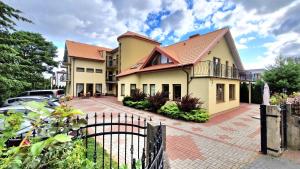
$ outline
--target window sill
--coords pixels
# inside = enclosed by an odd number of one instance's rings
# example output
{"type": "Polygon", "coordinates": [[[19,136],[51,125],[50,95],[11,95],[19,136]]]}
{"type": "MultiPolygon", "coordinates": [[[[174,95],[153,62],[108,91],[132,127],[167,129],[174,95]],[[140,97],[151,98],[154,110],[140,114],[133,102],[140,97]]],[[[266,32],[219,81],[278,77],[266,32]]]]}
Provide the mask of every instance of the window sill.
{"type": "Polygon", "coordinates": [[[224,103],[226,102],[224,101],[216,101],[217,104],[224,103]]]}
{"type": "Polygon", "coordinates": [[[229,99],[229,101],[236,101],[236,99],[229,99]]]}

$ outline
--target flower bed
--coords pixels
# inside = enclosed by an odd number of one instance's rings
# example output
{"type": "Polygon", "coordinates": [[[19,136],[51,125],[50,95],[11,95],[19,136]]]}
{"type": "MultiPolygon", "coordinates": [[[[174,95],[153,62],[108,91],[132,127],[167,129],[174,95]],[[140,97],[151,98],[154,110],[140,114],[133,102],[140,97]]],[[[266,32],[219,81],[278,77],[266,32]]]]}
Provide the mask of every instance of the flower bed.
{"type": "Polygon", "coordinates": [[[200,102],[198,98],[194,98],[189,95],[182,97],[182,99],[175,102],[168,101],[167,96],[162,93],[158,92],[153,96],[148,97],[137,89],[135,93],[131,96],[128,96],[124,97],[123,101],[123,105],[126,106],[138,109],[154,112],[174,119],[179,119],[189,121],[201,122],[205,122],[209,120],[209,114],[207,110],[202,108],[201,109],[202,102],[200,102]]]}

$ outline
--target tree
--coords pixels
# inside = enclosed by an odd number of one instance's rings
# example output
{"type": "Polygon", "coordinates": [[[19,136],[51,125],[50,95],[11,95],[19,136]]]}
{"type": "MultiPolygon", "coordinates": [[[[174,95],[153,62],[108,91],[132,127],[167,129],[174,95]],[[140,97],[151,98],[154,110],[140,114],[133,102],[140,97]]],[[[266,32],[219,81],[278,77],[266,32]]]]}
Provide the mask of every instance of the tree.
{"type": "Polygon", "coordinates": [[[16,24],[13,20],[19,20],[32,23],[31,21],[19,15],[22,12],[9,6],[0,1],[0,70],[0,105],[7,97],[15,96],[23,90],[44,88],[48,80],[44,79],[43,73],[51,73],[53,68],[59,64],[54,59],[56,56],[57,49],[52,42],[47,41],[40,34],[36,33],[21,31],[15,31],[16,24]]]}
{"type": "Polygon", "coordinates": [[[295,91],[299,91],[300,89],[300,64],[296,62],[296,61],[292,59],[288,59],[281,56],[280,56],[276,58],[276,63],[268,68],[264,73],[263,76],[264,82],[265,80],[268,84],[272,93],[276,92],[278,93],[283,92],[283,89],[286,89],[288,95],[295,91]]]}
{"type": "Polygon", "coordinates": [[[16,23],[15,23],[14,19],[17,20],[23,21],[31,23],[33,22],[26,18],[21,16],[22,11],[15,9],[4,3],[0,1],[0,31],[4,31],[15,30],[16,23]]]}

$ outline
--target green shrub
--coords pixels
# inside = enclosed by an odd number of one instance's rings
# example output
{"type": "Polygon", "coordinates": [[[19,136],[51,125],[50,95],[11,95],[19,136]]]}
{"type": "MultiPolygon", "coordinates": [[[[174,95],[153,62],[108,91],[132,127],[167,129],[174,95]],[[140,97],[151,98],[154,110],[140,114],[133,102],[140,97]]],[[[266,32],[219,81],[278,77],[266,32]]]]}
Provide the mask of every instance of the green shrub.
{"type": "Polygon", "coordinates": [[[201,103],[199,98],[191,97],[190,94],[188,94],[186,95],[180,100],[176,102],[177,105],[180,110],[184,112],[189,112],[195,109],[197,109],[201,106],[202,102],[201,103]]]}
{"type": "Polygon", "coordinates": [[[134,107],[138,109],[142,109],[145,110],[143,109],[148,109],[150,105],[149,101],[147,100],[142,100],[144,101],[140,101],[136,102],[136,105],[134,107]]]}
{"type": "Polygon", "coordinates": [[[206,109],[195,109],[190,112],[186,112],[180,113],[180,118],[184,120],[190,121],[201,122],[205,122],[209,120],[209,114],[206,109]]]}
{"type": "Polygon", "coordinates": [[[166,98],[165,94],[160,92],[158,92],[153,96],[151,96],[146,99],[149,101],[149,109],[152,111],[157,112],[168,100],[168,98],[166,98]]]}
{"type": "Polygon", "coordinates": [[[122,101],[123,105],[127,106],[129,105],[126,105],[127,100],[128,101],[132,101],[132,97],[130,96],[125,96],[122,101]]]}
{"type": "Polygon", "coordinates": [[[273,94],[270,98],[270,104],[273,105],[278,105],[283,103],[286,102],[288,96],[286,94],[282,93],[277,93],[273,94]]]}
{"type": "Polygon", "coordinates": [[[164,114],[170,117],[174,118],[178,118],[180,115],[179,116],[180,112],[180,111],[178,107],[175,103],[166,103],[165,105],[160,108],[158,112],[162,114],[164,114]]]}

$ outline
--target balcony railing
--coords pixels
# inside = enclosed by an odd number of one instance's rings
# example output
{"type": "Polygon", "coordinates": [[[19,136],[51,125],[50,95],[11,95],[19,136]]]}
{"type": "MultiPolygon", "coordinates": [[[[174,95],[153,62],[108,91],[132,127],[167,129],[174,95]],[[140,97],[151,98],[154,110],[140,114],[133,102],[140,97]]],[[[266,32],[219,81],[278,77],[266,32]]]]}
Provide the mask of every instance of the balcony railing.
{"type": "Polygon", "coordinates": [[[202,61],[193,67],[193,77],[215,77],[233,79],[238,79],[244,81],[256,81],[257,79],[251,72],[243,71],[245,70],[240,70],[235,67],[229,66],[227,66],[223,64],[215,63],[211,61],[202,61]]]}
{"type": "Polygon", "coordinates": [[[71,81],[71,75],[66,73],[61,76],[60,77],[60,81],[64,82],[71,81]]]}
{"type": "Polygon", "coordinates": [[[108,60],[107,63],[107,68],[117,68],[118,64],[117,65],[117,60],[108,60]]]}
{"type": "Polygon", "coordinates": [[[193,67],[194,77],[215,77],[226,78],[235,79],[239,79],[239,71],[237,68],[229,66],[222,64],[215,63],[211,61],[202,61],[193,67]]]}
{"type": "Polygon", "coordinates": [[[116,83],[117,81],[116,77],[113,75],[111,75],[106,78],[107,83],[116,83]]]}

